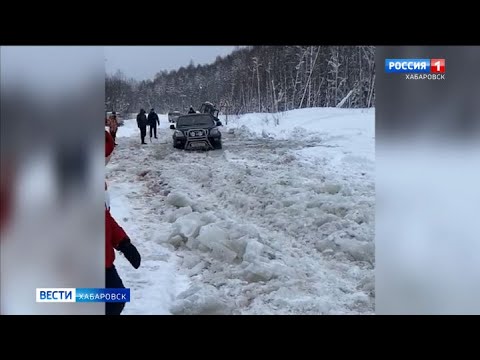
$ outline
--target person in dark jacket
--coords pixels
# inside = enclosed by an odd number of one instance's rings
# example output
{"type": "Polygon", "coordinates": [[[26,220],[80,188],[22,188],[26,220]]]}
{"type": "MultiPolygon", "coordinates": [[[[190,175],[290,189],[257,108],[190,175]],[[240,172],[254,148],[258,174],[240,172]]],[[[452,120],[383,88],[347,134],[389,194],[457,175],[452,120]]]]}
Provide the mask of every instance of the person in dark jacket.
{"type": "Polygon", "coordinates": [[[196,112],[193,107],[194,106],[190,106],[190,108],[188,112],[188,114],[196,113],[196,112]]]}
{"type": "MultiPolygon", "coordinates": [[[[141,261],[141,256],[135,246],[132,244],[130,239],[121,226],[114,219],[110,212],[110,204],[106,181],[105,184],[105,266],[106,270],[105,285],[106,288],[125,288],[125,287],[114,265],[115,255],[115,250],[120,251],[135,269],[139,268],[141,261]]],[[[120,315],[125,306],[125,302],[106,302],[106,315],[120,315]]],[[[106,140],[105,147],[105,165],[110,160],[114,147],[114,141],[108,131],[105,131],[106,140]]]]}
{"type": "Polygon", "coordinates": [[[157,114],[155,112],[153,108],[150,111],[149,115],[148,113],[148,124],[150,127],[150,139],[152,136],[152,131],[153,129],[155,139],[157,139],[157,124],[160,125],[159,118],[157,114]]]}
{"type": "Polygon", "coordinates": [[[145,139],[146,133],[146,129],[148,122],[147,116],[144,114],[146,113],[144,109],[141,109],[138,115],[137,116],[137,123],[138,127],[140,130],[141,140],[141,144],[146,144],[145,139]]]}

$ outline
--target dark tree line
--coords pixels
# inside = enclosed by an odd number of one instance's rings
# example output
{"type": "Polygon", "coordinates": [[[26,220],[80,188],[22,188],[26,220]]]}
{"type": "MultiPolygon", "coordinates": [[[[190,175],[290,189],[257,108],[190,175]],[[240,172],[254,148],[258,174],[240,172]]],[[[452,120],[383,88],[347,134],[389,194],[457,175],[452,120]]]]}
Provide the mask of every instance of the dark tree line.
{"type": "Polygon", "coordinates": [[[175,109],[185,112],[191,104],[197,109],[203,101],[212,101],[223,113],[236,114],[251,112],[275,112],[308,107],[333,107],[362,108],[373,107],[375,103],[375,48],[371,46],[252,46],[237,49],[225,58],[218,57],[213,64],[195,66],[193,63],[174,71],[160,71],[153,80],[139,81],[128,79],[120,72],[106,78],[105,90],[107,111],[137,112],[140,108],[154,108],[162,114],[175,109]]]}

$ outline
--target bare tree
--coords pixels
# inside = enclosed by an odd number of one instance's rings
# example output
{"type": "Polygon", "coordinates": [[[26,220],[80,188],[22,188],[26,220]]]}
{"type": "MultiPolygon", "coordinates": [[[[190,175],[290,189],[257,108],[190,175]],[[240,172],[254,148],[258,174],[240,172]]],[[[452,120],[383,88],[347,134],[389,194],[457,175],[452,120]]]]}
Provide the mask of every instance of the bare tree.
{"type": "Polygon", "coordinates": [[[127,78],[120,72],[105,78],[105,105],[107,110],[114,110],[136,112],[141,107],[155,107],[158,111],[165,112],[175,109],[183,109],[190,104],[197,108],[205,101],[227,104],[230,113],[238,113],[260,111],[278,112],[291,109],[316,106],[367,107],[375,106],[375,48],[371,46],[251,46],[236,49],[233,53],[225,57],[218,57],[214,63],[206,65],[195,65],[192,61],[188,66],[172,71],[159,71],[152,80],[138,82],[127,78]]]}

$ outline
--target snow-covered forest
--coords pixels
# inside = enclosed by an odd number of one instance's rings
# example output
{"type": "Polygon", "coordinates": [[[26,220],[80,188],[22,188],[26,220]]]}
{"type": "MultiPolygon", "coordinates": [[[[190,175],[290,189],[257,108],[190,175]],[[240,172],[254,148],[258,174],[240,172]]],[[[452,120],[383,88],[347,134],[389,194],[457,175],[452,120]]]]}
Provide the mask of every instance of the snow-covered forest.
{"type": "Polygon", "coordinates": [[[105,93],[105,103],[107,111],[134,113],[141,108],[155,108],[157,112],[164,113],[173,110],[186,111],[190,105],[197,107],[204,101],[210,101],[216,104],[224,114],[242,114],[252,112],[277,112],[302,108],[317,107],[367,108],[375,106],[375,77],[374,46],[251,46],[238,48],[231,54],[225,57],[218,57],[213,64],[203,65],[196,65],[192,62],[187,66],[170,72],[164,71],[157,73],[154,79],[142,81],[127,78],[121,71],[106,76],[105,93]]]}

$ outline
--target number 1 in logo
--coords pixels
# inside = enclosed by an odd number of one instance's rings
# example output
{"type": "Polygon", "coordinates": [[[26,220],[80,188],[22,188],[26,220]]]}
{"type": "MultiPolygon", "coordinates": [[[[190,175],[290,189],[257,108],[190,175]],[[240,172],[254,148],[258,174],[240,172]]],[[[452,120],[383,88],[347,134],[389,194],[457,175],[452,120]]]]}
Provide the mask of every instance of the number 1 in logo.
{"type": "Polygon", "coordinates": [[[433,73],[445,73],[445,59],[431,59],[430,62],[430,72],[433,73]]]}

